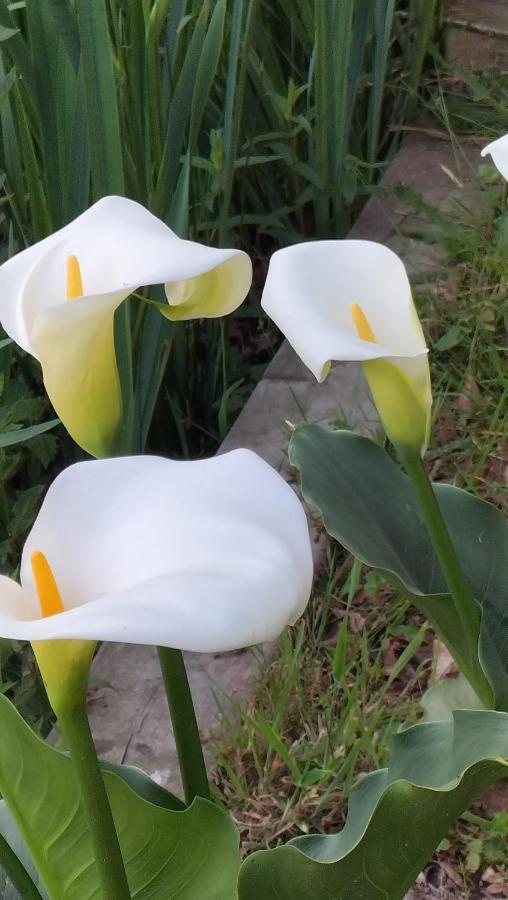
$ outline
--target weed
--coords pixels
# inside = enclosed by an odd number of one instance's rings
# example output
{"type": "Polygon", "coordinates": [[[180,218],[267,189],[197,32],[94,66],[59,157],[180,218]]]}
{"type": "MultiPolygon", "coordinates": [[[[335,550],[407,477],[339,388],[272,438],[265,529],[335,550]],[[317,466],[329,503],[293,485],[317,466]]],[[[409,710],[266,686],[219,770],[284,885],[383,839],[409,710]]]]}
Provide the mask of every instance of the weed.
{"type": "Polygon", "coordinates": [[[409,613],[407,602],[387,588],[373,572],[361,572],[335,545],[329,551],[326,573],[319,580],[304,620],[282,638],[278,654],[264,670],[255,702],[241,715],[230,715],[223,706],[226,732],[217,752],[217,777],[220,790],[239,819],[245,851],[309,830],[335,830],[343,823],[346,797],[359,772],[382,766],[386,760],[389,735],[404,722],[417,720],[416,698],[427,683],[430,667],[431,647],[429,630],[417,614],[409,613]]]}

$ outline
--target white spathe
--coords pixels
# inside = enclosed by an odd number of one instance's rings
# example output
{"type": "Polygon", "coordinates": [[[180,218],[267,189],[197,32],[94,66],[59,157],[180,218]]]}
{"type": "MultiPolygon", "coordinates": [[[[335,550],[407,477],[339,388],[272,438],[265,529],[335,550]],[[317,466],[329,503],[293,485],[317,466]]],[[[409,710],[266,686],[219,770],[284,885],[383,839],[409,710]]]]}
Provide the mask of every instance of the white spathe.
{"type": "Polygon", "coordinates": [[[297,353],[319,381],[325,378],[332,360],[364,360],[388,358],[403,364],[403,359],[420,359],[426,365],[427,350],[422,330],[413,303],[410,285],[404,265],[395,253],[379,243],[362,240],[331,240],[297,244],[275,252],[271,258],[261,305],[285,335],[297,353]],[[366,316],[377,339],[377,344],[359,338],[350,310],[351,303],[359,304],[366,316]]]}
{"type": "Polygon", "coordinates": [[[205,307],[213,302],[214,312],[207,308],[194,310],[196,317],[227,314],[239,306],[249,290],[253,269],[248,255],[239,250],[211,248],[201,244],[179,238],[167,225],[134,200],[116,196],[109,196],[101,199],[68,225],[13,257],[0,267],[0,319],[7,333],[24,349],[37,357],[33,336],[38,318],[45,314],[56,315],[58,309],[78,309],[90,297],[101,297],[104,305],[118,306],[120,302],[141,286],[164,284],[169,306],[181,304],[199,284],[199,279],[214,272],[213,296],[209,295],[205,307]],[[72,255],[78,258],[83,280],[84,296],[69,303],[66,294],[67,258],[72,255]]]}
{"type": "Polygon", "coordinates": [[[0,575],[0,635],[7,638],[39,641],[67,638],[114,641],[167,646],[184,650],[211,652],[232,650],[275,638],[302,614],[310,595],[313,568],[307,520],[298,498],[282,477],[250,450],[237,450],[205,461],[181,462],[150,456],[81,462],[66,469],[52,483],[25,544],[21,565],[21,584],[0,575]],[[42,551],[50,564],[63,601],[64,612],[43,618],[40,609],[29,557],[34,550],[42,551]]]}
{"type": "Polygon", "coordinates": [[[432,400],[427,348],[412,296],[409,280],[403,263],[393,251],[376,242],[361,240],[329,240],[298,244],[275,252],[271,258],[261,305],[282,331],[299,356],[320,382],[326,377],[332,361],[359,361],[363,363],[382,420],[391,439],[405,443],[415,438],[424,450],[428,436],[432,400]],[[375,341],[363,339],[359,336],[351,309],[352,303],[360,306],[375,336],[375,341]],[[375,369],[369,363],[374,360],[385,360],[386,364],[375,369]],[[393,404],[399,392],[405,396],[404,402],[393,404]],[[399,428],[399,422],[404,419],[407,427],[399,428]],[[410,409],[414,403],[416,410],[414,417],[410,409]]]}
{"type": "Polygon", "coordinates": [[[481,154],[482,158],[488,155],[492,156],[492,161],[504,178],[508,180],[508,133],[492,142],[482,149],[481,154]]]}
{"type": "Polygon", "coordinates": [[[126,198],[112,196],[103,198],[67,226],[10,259],[0,267],[0,321],[8,335],[41,362],[46,390],[55,409],[73,438],[93,456],[111,455],[122,414],[122,400],[115,354],[113,323],[115,310],[134,291],[142,286],[164,284],[168,304],[159,304],[161,311],[171,320],[222,316],[237,308],[248,293],[252,276],[252,266],[248,255],[235,249],[216,249],[182,239],[141,205],[126,198]],[[70,301],[67,297],[67,263],[70,256],[78,258],[84,292],[70,301]]]}

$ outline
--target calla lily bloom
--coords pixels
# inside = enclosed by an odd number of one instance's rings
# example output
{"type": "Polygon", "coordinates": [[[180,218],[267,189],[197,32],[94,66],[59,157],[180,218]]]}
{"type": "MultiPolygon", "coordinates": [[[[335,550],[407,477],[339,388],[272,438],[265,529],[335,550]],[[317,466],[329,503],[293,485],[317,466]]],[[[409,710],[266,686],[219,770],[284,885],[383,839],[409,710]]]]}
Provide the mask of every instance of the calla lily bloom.
{"type": "Polygon", "coordinates": [[[424,452],[428,442],[431,402],[430,375],[424,336],[413,302],[410,285],[403,263],[395,253],[378,243],[360,240],[331,240],[298,244],[278,251],[271,258],[261,305],[279,327],[303,361],[320,382],[327,377],[332,360],[357,360],[362,362],[379,414],[387,434],[393,443],[424,452]]]}
{"type": "Polygon", "coordinates": [[[64,470],[51,485],[24,547],[20,571],[21,584],[0,575],[0,636],[31,641],[37,656],[43,651],[41,669],[46,684],[64,682],[61,658],[54,655],[55,644],[68,649],[81,642],[89,659],[88,643],[101,640],[165,646],[185,650],[208,652],[232,650],[276,638],[286,626],[301,615],[309,599],[313,568],[307,520],[298,498],[281,476],[250,450],[236,450],[221,456],[191,463],[149,456],[80,462],[64,470]]]}
{"type": "Polygon", "coordinates": [[[122,401],[114,347],[113,321],[116,308],[134,291],[142,286],[164,284],[168,304],[158,306],[172,320],[222,316],[238,307],[249,290],[252,273],[250,258],[244,253],[233,249],[216,249],[179,238],[162,222],[135,201],[113,196],[103,198],[70,224],[9,260],[0,269],[0,320],[6,332],[23,348],[41,362],[45,386],[53,406],[72,436],[85,450],[96,456],[109,455],[121,418],[122,401]]]}
{"type": "Polygon", "coordinates": [[[482,158],[489,154],[492,158],[492,161],[504,178],[508,180],[508,134],[503,136],[488,144],[481,152],[482,158]]]}

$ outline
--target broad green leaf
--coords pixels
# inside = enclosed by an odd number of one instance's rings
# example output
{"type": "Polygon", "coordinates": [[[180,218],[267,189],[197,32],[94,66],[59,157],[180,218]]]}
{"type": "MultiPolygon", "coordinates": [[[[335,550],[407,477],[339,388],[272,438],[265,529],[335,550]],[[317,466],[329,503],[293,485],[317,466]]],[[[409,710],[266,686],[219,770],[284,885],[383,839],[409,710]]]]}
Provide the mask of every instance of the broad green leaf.
{"type": "MultiPolygon", "coordinates": [[[[0,696],[0,790],[49,895],[60,900],[100,900],[101,894],[86,823],[81,808],[78,788],[71,759],[43,742],[22,719],[5,696],[0,696]]],[[[237,830],[228,814],[215,805],[199,798],[185,811],[176,811],[148,802],[129,787],[125,780],[105,771],[104,776],[128,875],[132,898],[143,900],[177,897],[181,900],[235,900],[239,860],[237,830]]]]}
{"type": "Polygon", "coordinates": [[[240,869],[239,894],[241,900],[345,900],[401,900],[453,822],[485,788],[508,775],[508,713],[485,711],[457,711],[453,720],[420,724],[399,733],[393,739],[391,756],[388,768],[371,773],[358,782],[351,792],[347,820],[342,832],[330,836],[312,835],[296,838],[287,845],[268,851],[259,851],[247,858],[240,869]]]}
{"type": "Polygon", "coordinates": [[[464,336],[464,333],[460,325],[453,323],[450,327],[434,344],[434,349],[440,352],[445,352],[455,347],[460,343],[464,336]]]}
{"type": "MultiPolygon", "coordinates": [[[[15,854],[31,880],[36,891],[46,900],[48,896],[31,858],[25,843],[4,800],[0,800],[0,834],[15,854]]],[[[0,897],[4,900],[16,900],[27,897],[31,899],[31,893],[22,893],[16,888],[6,872],[0,865],[0,897]]]]}
{"type": "Polygon", "coordinates": [[[320,512],[327,531],[363,562],[378,569],[423,611],[475,687],[484,682],[484,670],[492,686],[497,708],[508,710],[508,565],[508,526],[502,514],[492,505],[450,485],[434,484],[434,490],[461,563],[481,609],[482,618],[479,639],[479,661],[466,658],[462,637],[462,626],[448,592],[409,481],[389,455],[374,442],[347,431],[327,431],[315,425],[305,424],[295,428],[289,450],[290,461],[299,470],[303,497],[320,512]]]}
{"type": "Polygon", "coordinates": [[[439,680],[426,691],[420,703],[424,714],[423,721],[428,722],[449,719],[453,718],[453,711],[460,709],[473,709],[478,710],[484,708],[482,703],[468,681],[463,675],[459,673],[458,677],[446,677],[439,680]]]}
{"type": "Polygon", "coordinates": [[[109,771],[115,774],[121,778],[140,796],[146,800],[157,806],[178,811],[182,811],[187,808],[185,803],[179,798],[154,781],[142,770],[135,766],[117,763],[104,759],[100,759],[100,764],[103,771],[109,771]]]}
{"type": "Polygon", "coordinates": [[[6,432],[0,434],[0,448],[3,448],[24,442],[33,438],[53,428],[60,423],[60,419],[56,418],[52,420],[32,426],[6,432]]]}

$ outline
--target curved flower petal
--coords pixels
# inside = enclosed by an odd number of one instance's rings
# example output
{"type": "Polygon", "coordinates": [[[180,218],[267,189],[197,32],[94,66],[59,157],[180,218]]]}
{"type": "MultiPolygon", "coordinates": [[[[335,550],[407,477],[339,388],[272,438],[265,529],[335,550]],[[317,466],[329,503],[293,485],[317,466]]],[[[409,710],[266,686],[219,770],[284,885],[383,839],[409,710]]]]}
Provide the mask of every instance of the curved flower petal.
{"type": "Polygon", "coordinates": [[[157,304],[170,320],[224,315],[239,306],[249,290],[252,274],[251,260],[240,250],[211,248],[178,238],[166,225],[133,200],[113,196],[104,198],[64,228],[0,266],[0,320],[7,333],[21,346],[41,361],[46,388],[56,410],[74,439],[93,456],[112,451],[112,443],[121,418],[121,400],[113,341],[113,314],[118,305],[138,287],[161,283],[165,285],[168,305],[157,304]],[[71,256],[77,260],[80,288],[68,300],[67,267],[71,256]]]}
{"type": "Polygon", "coordinates": [[[49,308],[66,303],[66,268],[68,256],[78,257],[83,278],[84,296],[113,294],[127,296],[141,286],[164,283],[169,302],[187,307],[188,316],[178,313],[177,318],[225,314],[239,306],[249,290],[253,269],[247,254],[237,250],[212,248],[180,238],[160,220],[139,204],[126,198],[111,196],[102,199],[68,225],[39,243],[17,255],[0,267],[0,319],[11,337],[31,352],[30,333],[38,314],[49,308]]]}
{"type": "Polygon", "coordinates": [[[171,279],[165,278],[165,291],[169,305],[162,310],[167,317],[174,321],[201,318],[212,318],[229,314],[237,308],[247,295],[252,281],[252,264],[248,255],[242,251],[211,248],[188,241],[181,241],[178,252],[181,256],[182,272],[184,265],[186,274],[179,278],[176,267],[171,279]]]}
{"type": "Polygon", "coordinates": [[[0,575],[0,636],[10,637],[10,634],[2,632],[2,627],[4,620],[9,623],[13,619],[18,619],[21,621],[29,620],[40,617],[40,608],[35,594],[31,594],[24,591],[20,585],[12,579],[4,575],[0,575]]]}
{"type": "Polygon", "coordinates": [[[31,336],[32,346],[41,363],[46,391],[55,410],[76,443],[96,458],[106,456],[113,450],[122,419],[122,395],[116,360],[114,336],[114,311],[124,298],[122,294],[82,298],[44,311],[36,319],[31,336]]]}
{"type": "Polygon", "coordinates": [[[14,256],[6,262],[0,266],[0,322],[7,333],[24,351],[34,354],[30,339],[28,324],[25,320],[22,301],[23,289],[29,275],[36,267],[40,260],[44,258],[58,242],[58,232],[57,232],[14,256]]]}
{"type": "Polygon", "coordinates": [[[493,163],[504,178],[508,180],[508,134],[503,136],[488,144],[481,152],[481,156],[491,155],[493,163]]]}
{"type": "Polygon", "coordinates": [[[297,352],[318,380],[322,379],[331,360],[358,360],[425,356],[427,351],[423,334],[414,306],[410,286],[403,263],[395,253],[378,243],[360,240],[305,242],[278,251],[272,255],[262,299],[262,306],[283,332],[297,352]],[[351,303],[360,304],[377,338],[377,344],[359,338],[350,310],[351,303]]]}
{"type": "Polygon", "coordinates": [[[20,589],[7,579],[0,583],[0,635],[36,641],[67,638],[158,644],[189,650],[210,652],[233,649],[275,638],[286,624],[296,621],[308,601],[312,578],[312,561],[306,516],[294,492],[274,470],[250,451],[238,450],[212,459],[195,462],[175,462],[156,457],[134,457],[78,463],[64,471],[51,485],[23,552],[20,589]],[[30,558],[34,549],[46,554],[56,580],[66,611],[43,619],[37,610],[36,593],[30,558]]]}
{"type": "Polygon", "coordinates": [[[430,377],[425,340],[415,308],[405,267],[397,255],[379,243],[360,240],[306,242],[278,251],[272,256],[262,298],[262,306],[283,332],[298,354],[320,382],[327,376],[332,360],[357,360],[362,362],[386,431],[394,442],[416,441],[424,447],[428,436],[431,402],[430,377]],[[374,337],[365,340],[360,337],[351,309],[351,305],[359,305],[374,337]]]}

